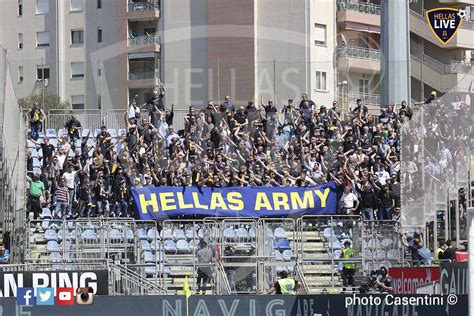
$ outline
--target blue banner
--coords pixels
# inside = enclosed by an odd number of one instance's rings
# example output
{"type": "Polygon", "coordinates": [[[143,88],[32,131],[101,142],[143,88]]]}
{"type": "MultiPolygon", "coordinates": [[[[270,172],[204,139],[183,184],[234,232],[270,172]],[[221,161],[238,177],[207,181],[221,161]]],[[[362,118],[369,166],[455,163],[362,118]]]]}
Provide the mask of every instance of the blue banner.
{"type": "Polygon", "coordinates": [[[134,201],[138,209],[139,219],[148,220],[171,218],[183,216],[198,215],[221,217],[269,217],[315,215],[330,215],[336,213],[336,191],[334,181],[326,184],[310,187],[241,187],[221,188],[199,187],[157,187],[133,188],[132,193],[134,201]]]}

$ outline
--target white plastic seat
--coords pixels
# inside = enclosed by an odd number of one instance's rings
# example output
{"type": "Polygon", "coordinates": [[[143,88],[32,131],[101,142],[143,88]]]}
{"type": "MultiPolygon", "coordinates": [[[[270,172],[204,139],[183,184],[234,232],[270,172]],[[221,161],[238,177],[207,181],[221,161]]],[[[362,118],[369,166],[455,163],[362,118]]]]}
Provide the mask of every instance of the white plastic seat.
{"type": "Polygon", "coordinates": [[[291,261],[292,257],[293,257],[293,253],[292,250],[284,250],[282,254],[284,262],[285,261],[291,261]]]}
{"type": "Polygon", "coordinates": [[[141,247],[142,251],[151,251],[150,243],[146,240],[141,240],[141,247]]]}
{"type": "Polygon", "coordinates": [[[42,208],[42,212],[40,216],[43,219],[50,219],[52,218],[52,214],[50,209],[48,208],[42,208]]]}
{"type": "Polygon", "coordinates": [[[147,237],[149,241],[158,240],[160,239],[160,234],[156,228],[154,227],[150,229],[149,229],[147,233],[147,237]]]}
{"type": "Polygon", "coordinates": [[[249,234],[248,232],[250,239],[254,240],[256,237],[256,231],[255,227],[251,227],[249,230],[249,234]]]}
{"type": "Polygon", "coordinates": [[[176,247],[178,252],[181,253],[189,253],[190,251],[189,245],[187,241],[183,239],[181,239],[177,241],[176,247]]]}
{"type": "Polygon", "coordinates": [[[117,131],[115,129],[109,128],[107,131],[110,135],[112,138],[116,138],[117,136],[117,131]]]}
{"type": "Polygon", "coordinates": [[[47,242],[47,244],[46,248],[48,252],[59,252],[60,250],[59,244],[55,240],[51,240],[47,242]]]}
{"type": "Polygon", "coordinates": [[[333,239],[335,235],[335,233],[331,227],[328,227],[323,230],[323,235],[326,239],[330,240],[328,239],[333,239]]]}
{"type": "Polygon", "coordinates": [[[342,254],[342,250],[340,249],[336,249],[334,252],[334,258],[336,259],[341,258],[342,254]]]}
{"type": "Polygon", "coordinates": [[[52,229],[47,229],[44,236],[46,241],[56,241],[58,240],[56,231],[52,229]]]}
{"type": "Polygon", "coordinates": [[[164,261],[164,257],[165,255],[163,251],[159,251],[157,252],[156,253],[156,261],[158,262],[162,262],[164,261]]]}
{"type": "Polygon", "coordinates": [[[387,259],[390,260],[397,260],[399,259],[399,255],[397,250],[395,249],[391,249],[387,251],[387,259]]]}
{"type": "Polygon", "coordinates": [[[273,239],[274,237],[273,230],[270,228],[266,228],[266,237],[269,239],[273,239]]]}
{"type": "Polygon", "coordinates": [[[145,272],[146,276],[152,276],[156,274],[157,273],[156,266],[146,266],[145,268],[145,272]]]}
{"type": "Polygon", "coordinates": [[[199,249],[200,241],[199,239],[195,238],[193,239],[191,239],[188,244],[189,244],[189,247],[192,251],[193,249],[197,251],[199,249]]]}
{"type": "Polygon", "coordinates": [[[142,240],[146,240],[148,239],[147,232],[144,228],[140,228],[138,231],[139,239],[142,240]]]}
{"type": "Polygon", "coordinates": [[[58,252],[51,252],[49,255],[49,261],[53,263],[57,263],[62,261],[62,257],[60,253],[58,252]]]}
{"type": "Polygon", "coordinates": [[[372,251],[368,249],[365,249],[364,254],[364,258],[367,259],[372,259],[373,255],[372,251]]]}
{"type": "Polygon", "coordinates": [[[167,228],[161,231],[160,235],[163,240],[171,240],[173,239],[173,235],[171,229],[167,228]]]}
{"type": "Polygon", "coordinates": [[[96,136],[101,133],[101,130],[99,129],[95,129],[94,132],[94,136],[93,134],[94,138],[98,137],[96,136]]]}
{"type": "Polygon", "coordinates": [[[144,253],[144,262],[146,263],[150,263],[155,262],[155,259],[152,253],[148,251],[147,251],[145,252],[144,253]]]}
{"type": "Polygon", "coordinates": [[[111,229],[108,234],[108,238],[110,242],[116,242],[114,243],[121,242],[123,237],[122,236],[121,232],[117,229],[111,229]]]}
{"type": "Polygon", "coordinates": [[[95,242],[98,240],[97,234],[91,229],[86,229],[82,234],[82,238],[85,240],[95,242]]]}
{"type": "Polygon", "coordinates": [[[275,261],[282,261],[280,262],[284,261],[282,253],[278,250],[274,250],[274,253],[275,261]]]}
{"type": "Polygon", "coordinates": [[[342,249],[342,247],[341,242],[340,242],[337,240],[332,240],[334,241],[330,241],[328,244],[329,249],[330,249],[334,251],[335,250],[342,249]]]}
{"type": "Polygon", "coordinates": [[[239,227],[235,232],[236,236],[240,242],[243,242],[248,241],[249,237],[248,231],[244,228],[243,227],[239,227]]]}
{"type": "Polygon", "coordinates": [[[87,137],[87,135],[88,135],[90,130],[86,128],[82,129],[82,137],[87,137]]]}
{"type": "Polygon", "coordinates": [[[46,132],[46,137],[51,138],[55,138],[57,137],[57,133],[55,129],[47,129],[46,132]]]}
{"type": "Polygon", "coordinates": [[[119,129],[118,132],[118,136],[120,137],[126,135],[127,133],[126,129],[119,129]]]}
{"type": "Polygon", "coordinates": [[[380,240],[379,240],[375,238],[371,239],[370,239],[368,243],[368,247],[373,250],[380,248],[381,245],[380,240]]]}
{"type": "Polygon", "coordinates": [[[381,243],[384,248],[388,248],[392,246],[393,242],[392,239],[386,238],[384,238],[381,242],[381,243]]]}
{"type": "Polygon", "coordinates": [[[274,237],[277,239],[285,239],[287,238],[287,234],[284,228],[280,227],[277,227],[274,232],[274,237]]]}
{"type": "Polygon", "coordinates": [[[177,250],[176,245],[174,241],[169,239],[170,240],[165,240],[164,244],[164,248],[165,252],[170,253],[176,253],[177,250]]]}
{"type": "Polygon", "coordinates": [[[161,249],[160,241],[158,240],[153,240],[150,244],[150,248],[152,252],[155,252],[161,249]]]}
{"type": "Polygon", "coordinates": [[[53,138],[49,140],[49,144],[50,144],[56,148],[58,147],[58,140],[55,138],[53,138]]]}
{"type": "Polygon", "coordinates": [[[186,239],[186,237],[185,233],[183,229],[175,229],[173,232],[173,239],[178,240],[182,239],[186,239]]]}
{"type": "Polygon", "coordinates": [[[236,232],[235,232],[234,228],[230,227],[226,227],[228,228],[225,228],[223,233],[225,238],[229,240],[234,240],[236,236],[236,232]]]}
{"type": "Polygon", "coordinates": [[[129,241],[127,242],[132,242],[134,239],[134,234],[132,230],[132,229],[129,228],[125,230],[122,233],[122,235],[123,239],[129,241]]]}
{"type": "Polygon", "coordinates": [[[198,238],[198,233],[199,231],[197,227],[193,228],[190,228],[186,229],[185,235],[187,239],[191,239],[198,238]]]}
{"type": "Polygon", "coordinates": [[[384,250],[379,249],[378,251],[377,249],[376,256],[377,260],[384,260],[386,256],[386,254],[384,250]]]}

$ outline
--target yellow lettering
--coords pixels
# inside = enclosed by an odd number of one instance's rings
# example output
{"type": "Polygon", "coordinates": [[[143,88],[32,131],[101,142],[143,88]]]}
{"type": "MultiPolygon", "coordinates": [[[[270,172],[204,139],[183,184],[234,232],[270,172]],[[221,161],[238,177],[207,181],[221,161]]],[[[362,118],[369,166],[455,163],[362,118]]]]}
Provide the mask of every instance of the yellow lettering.
{"type": "Polygon", "coordinates": [[[212,192],[210,205],[210,209],[213,210],[219,208],[223,209],[221,210],[226,210],[228,209],[226,204],[225,203],[221,193],[219,192],[212,192]]]}
{"type": "Polygon", "coordinates": [[[157,201],[156,194],[152,193],[151,195],[150,193],[150,200],[146,200],[145,198],[145,194],[139,194],[139,199],[141,210],[142,213],[145,214],[148,212],[147,209],[148,205],[152,207],[152,212],[158,212],[158,205],[157,201]]]}
{"type": "Polygon", "coordinates": [[[159,195],[160,197],[160,202],[161,208],[163,211],[176,210],[176,205],[173,205],[175,202],[174,198],[173,200],[174,194],[173,192],[164,192],[159,195]]]}
{"type": "Polygon", "coordinates": [[[321,192],[320,190],[315,190],[316,195],[317,194],[321,201],[321,206],[322,208],[326,207],[327,198],[329,194],[330,190],[330,188],[327,188],[323,191],[325,192],[321,192]]]}
{"type": "Polygon", "coordinates": [[[202,209],[208,209],[208,206],[206,205],[202,205],[199,200],[198,192],[192,192],[192,195],[194,203],[195,208],[202,209]]]}
{"type": "Polygon", "coordinates": [[[240,211],[244,209],[244,204],[242,200],[242,196],[241,193],[237,192],[231,192],[227,194],[227,200],[229,204],[229,209],[232,210],[236,211],[240,211]]]}
{"type": "Polygon", "coordinates": [[[264,192],[257,192],[256,198],[255,209],[257,211],[259,211],[262,207],[268,210],[272,210],[272,207],[269,200],[267,196],[264,192]]]}
{"type": "Polygon", "coordinates": [[[303,199],[301,199],[299,192],[292,192],[291,191],[290,196],[292,207],[293,209],[297,209],[314,208],[315,203],[314,202],[314,196],[312,191],[305,191],[303,197],[303,199]]]}
{"type": "Polygon", "coordinates": [[[286,193],[278,192],[274,192],[273,195],[273,199],[274,209],[276,210],[280,210],[280,207],[283,207],[283,210],[290,210],[290,207],[288,203],[288,196],[286,193]]]}
{"type": "Polygon", "coordinates": [[[178,202],[179,209],[189,209],[193,207],[193,204],[186,204],[184,200],[184,197],[182,192],[178,192],[176,193],[178,202]]]}

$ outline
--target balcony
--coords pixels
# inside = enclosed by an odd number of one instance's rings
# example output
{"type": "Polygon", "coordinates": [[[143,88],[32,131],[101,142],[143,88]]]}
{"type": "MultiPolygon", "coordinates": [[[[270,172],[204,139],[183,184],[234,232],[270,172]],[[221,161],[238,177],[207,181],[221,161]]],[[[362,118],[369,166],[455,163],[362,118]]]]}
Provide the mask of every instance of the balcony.
{"type": "Polygon", "coordinates": [[[350,107],[354,108],[357,104],[357,99],[361,99],[365,105],[369,108],[369,110],[379,109],[380,107],[381,98],[379,94],[362,93],[358,92],[349,91],[348,94],[348,102],[350,107]]]}
{"type": "Polygon", "coordinates": [[[337,19],[338,23],[342,23],[346,25],[346,28],[350,29],[352,24],[359,30],[364,31],[364,28],[366,28],[368,32],[380,32],[380,20],[381,10],[380,5],[372,3],[363,3],[353,2],[349,0],[337,0],[337,19]]]}
{"type": "Polygon", "coordinates": [[[160,75],[160,62],[159,53],[153,52],[149,52],[145,53],[137,53],[128,55],[128,75],[129,87],[141,87],[154,86],[159,81],[160,75]]]}
{"type": "MultiPolygon", "coordinates": [[[[160,36],[154,35],[143,35],[145,36],[131,37],[128,40],[128,46],[138,47],[141,46],[149,46],[151,45],[160,46],[160,36]]],[[[157,51],[159,51],[159,48],[158,49],[157,51]]]]}
{"type": "Polygon", "coordinates": [[[160,14],[160,1],[137,1],[132,1],[128,3],[128,18],[138,20],[144,19],[142,20],[153,18],[159,18],[160,14]]]}
{"type": "Polygon", "coordinates": [[[440,0],[438,1],[442,4],[456,5],[465,6],[474,6],[474,0],[459,0],[461,1],[455,0],[440,0]]]}
{"type": "Polygon", "coordinates": [[[353,46],[341,46],[337,48],[338,64],[338,68],[342,70],[346,70],[350,72],[354,71],[355,72],[371,74],[380,72],[380,66],[381,54],[380,50],[353,46]]]}
{"type": "Polygon", "coordinates": [[[445,45],[440,42],[432,32],[426,20],[426,10],[423,11],[423,15],[413,10],[410,10],[410,31],[440,47],[453,49],[455,48],[470,49],[474,49],[474,41],[472,40],[474,37],[474,21],[463,21],[460,28],[455,36],[445,45]]]}

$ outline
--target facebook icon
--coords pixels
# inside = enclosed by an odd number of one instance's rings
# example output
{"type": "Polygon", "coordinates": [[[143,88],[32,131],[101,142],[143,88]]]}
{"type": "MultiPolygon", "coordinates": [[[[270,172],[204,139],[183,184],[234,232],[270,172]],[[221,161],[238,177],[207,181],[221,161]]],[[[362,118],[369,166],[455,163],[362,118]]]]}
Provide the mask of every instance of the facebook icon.
{"type": "Polygon", "coordinates": [[[17,291],[17,305],[20,305],[33,306],[34,302],[34,289],[32,288],[18,288],[17,291]]]}

